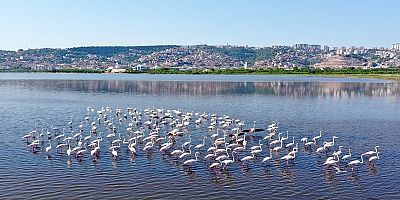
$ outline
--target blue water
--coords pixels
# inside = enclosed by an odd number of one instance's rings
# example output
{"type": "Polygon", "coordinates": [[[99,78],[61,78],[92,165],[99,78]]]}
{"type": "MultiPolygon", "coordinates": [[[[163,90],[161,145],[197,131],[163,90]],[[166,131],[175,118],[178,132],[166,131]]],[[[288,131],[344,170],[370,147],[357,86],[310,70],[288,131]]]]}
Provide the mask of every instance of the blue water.
{"type": "MultiPolygon", "coordinates": [[[[398,146],[400,125],[400,83],[373,79],[330,78],[287,76],[261,76],[237,75],[233,76],[151,75],[105,74],[41,74],[25,73],[21,74],[1,73],[0,78],[0,103],[2,128],[0,132],[0,199],[53,198],[144,198],[217,199],[228,198],[247,199],[251,198],[328,199],[361,198],[400,199],[400,167],[398,146]],[[245,121],[245,128],[250,128],[255,119],[258,127],[264,128],[275,120],[279,121],[279,133],[289,131],[289,143],[293,135],[298,142],[302,137],[312,138],[322,130],[326,132],[320,141],[331,141],[333,135],[338,136],[334,150],[341,144],[346,152],[351,147],[355,160],[362,153],[373,149],[377,145],[381,146],[380,159],[374,164],[363,163],[353,172],[341,161],[338,167],[349,172],[336,174],[335,170],[322,165],[326,159],[326,155],[316,155],[314,146],[311,150],[305,149],[302,144],[294,162],[288,165],[284,162],[279,162],[279,158],[285,155],[286,150],[274,156],[274,160],[265,166],[261,161],[270,151],[263,151],[259,157],[247,164],[236,162],[224,170],[209,170],[206,162],[202,159],[189,169],[182,166],[183,161],[161,154],[156,146],[150,153],[143,152],[141,143],[137,156],[131,156],[123,147],[117,160],[111,159],[105,142],[100,158],[94,163],[89,155],[80,160],[53,152],[50,160],[45,152],[33,153],[21,137],[33,129],[36,122],[45,128],[51,123],[59,127],[67,127],[72,115],[75,120],[74,127],[78,126],[85,116],[95,117],[85,109],[90,106],[97,110],[103,107],[120,108],[135,107],[139,110],[150,108],[181,109],[188,112],[215,113],[221,116],[226,115],[245,121]]],[[[203,136],[212,134],[204,124],[199,128],[189,125],[193,144],[201,144],[203,136]]],[[[249,141],[248,147],[258,144],[258,139],[266,136],[264,132],[249,141]]],[[[188,140],[187,133],[177,143],[188,140]]],[[[251,154],[247,151],[240,154],[240,158],[251,154]]],[[[206,148],[211,146],[207,139],[206,148]]],[[[124,130],[125,123],[118,130],[124,130]]],[[[178,144],[174,149],[180,149],[178,144]]]]}

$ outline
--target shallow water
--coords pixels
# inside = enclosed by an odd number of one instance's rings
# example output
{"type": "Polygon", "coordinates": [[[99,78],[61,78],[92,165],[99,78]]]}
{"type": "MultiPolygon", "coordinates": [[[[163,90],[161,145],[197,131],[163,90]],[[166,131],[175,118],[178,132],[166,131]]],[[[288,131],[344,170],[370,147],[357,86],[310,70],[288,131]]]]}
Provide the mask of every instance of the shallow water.
{"type": "MultiPolygon", "coordinates": [[[[183,199],[194,198],[220,199],[230,197],[238,199],[260,198],[323,199],[362,198],[400,199],[400,167],[398,146],[400,125],[400,84],[395,82],[370,79],[332,78],[285,76],[231,76],[147,75],[52,74],[4,74],[0,75],[0,103],[2,128],[0,132],[0,199],[53,198],[179,198],[183,199]],[[32,153],[21,137],[34,128],[35,123],[47,126],[51,122],[60,127],[67,127],[72,115],[76,118],[75,128],[87,114],[88,105],[99,110],[103,105],[115,108],[135,107],[141,110],[151,107],[210,113],[246,120],[245,128],[250,128],[255,119],[258,127],[264,128],[274,120],[279,120],[279,133],[289,131],[289,138],[315,137],[322,130],[326,131],[321,140],[331,141],[333,135],[340,137],[334,142],[352,150],[353,159],[359,158],[360,154],[373,149],[377,145],[381,146],[381,158],[374,164],[362,164],[354,173],[341,162],[339,167],[349,172],[336,174],[334,169],[323,166],[326,156],[318,156],[314,150],[305,150],[302,145],[293,163],[289,164],[275,160],[266,165],[260,161],[270,152],[264,150],[259,158],[246,164],[236,162],[224,170],[209,170],[204,161],[198,162],[189,169],[182,166],[182,161],[160,154],[156,146],[150,154],[139,150],[137,157],[130,156],[125,149],[121,149],[119,158],[114,162],[106,150],[102,151],[101,158],[95,162],[87,155],[82,161],[52,152],[52,158],[48,160],[46,152],[32,153]]],[[[203,136],[213,134],[207,130],[207,125],[197,128],[191,125],[192,144],[200,144],[203,136]]],[[[249,146],[258,144],[258,138],[249,141],[249,146]]],[[[251,153],[247,152],[239,154],[241,158],[251,153]]],[[[279,157],[285,156],[286,149],[280,153],[279,157]]],[[[266,133],[256,133],[263,138],[266,133]]],[[[186,134],[181,140],[187,140],[186,134]]],[[[206,149],[211,145],[206,142],[206,149]]]]}

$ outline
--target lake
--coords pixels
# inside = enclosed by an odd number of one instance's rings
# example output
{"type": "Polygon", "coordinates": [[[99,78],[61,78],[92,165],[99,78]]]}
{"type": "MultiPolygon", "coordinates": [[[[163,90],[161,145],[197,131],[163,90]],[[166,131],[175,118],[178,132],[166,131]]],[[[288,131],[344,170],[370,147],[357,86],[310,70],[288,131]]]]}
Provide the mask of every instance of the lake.
{"type": "MultiPolygon", "coordinates": [[[[281,198],[292,199],[400,199],[400,189],[399,133],[400,127],[400,82],[371,79],[331,78],[301,76],[199,75],[62,74],[18,73],[0,73],[0,106],[1,112],[0,147],[0,199],[13,199],[42,198],[61,199],[81,198],[92,199],[100,198],[159,199],[251,199],[281,198]],[[84,121],[85,116],[94,120],[99,116],[86,109],[92,106],[96,111],[109,106],[114,111],[119,107],[125,114],[128,107],[135,108],[139,111],[156,108],[194,113],[194,117],[188,129],[171,149],[180,149],[181,143],[190,139],[193,146],[202,143],[204,136],[208,136],[204,149],[200,150],[200,159],[189,168],[182,165],[184,160],[159,152],[160,147],[156,145],[149,151],[143,151],[144,143],[138,144],[137,155],[133,155],[123,146],[118,150],[119,156],[115,159],[110,156],[109,145],[104,139],[99,157],[94,161],[88,153],[80,159],[56,152],[54,139],[50,159],[44,149],[48,145],[47,137],[38,152],[33,152],[22,137],[34,129],[38,131],[45,130],[53,125],[62,128],[67,128],[72,116],[74,132],[81,123],[85,125],[84,134],[89,135],[90,123],[84,121]],[[273,159],[267,164],[260,161],[270,153],[266,149],[249,162],[234,162],[225,169],[209,169],[209,163],[204,157],[211,146],[210,137],[216,131],[208,129],[209,119],[195,127],[196,113],[216,114],[221,117],[226,116],[244,121],[243,129],[252,128],[255,120],[256,127],[265,129],[274,121],[279,121],[278,132],[289,135],[288,144],[294,136],[300,146],[295,159],[288,164],[278,159],[288,153],[286,149],[273,154],[273,159]],[[336,173],[336,169],[322,165],[328,155],[332,154],[332,150],[327,154],[316,154],[316,145],[306,149],[300,139],[304,137],[311,138],[319,134],[320,130],[324,131],[319,143],[332,140],[332,136],[337,136],[333,150],[337,150],[339,145],[343,146],[342,158],[351,148],[352,160],[359,159],[361,154],[380,146],[380,159],[373,163],[366,161],[352,171],[342,159],[337,166],[348,172],[336,173]]],[[[251,155],[250,147],[259,144],[260,139],[267,149],[270,141],[261,139],[268,134],[263,131],[254,133],[248,139],[247,149],[236,155],[236,159],[251,155]]],[[[114,117],[118,133],[126,134],[127,122],[118,123],[113,111],[108,117],[114,117]]],[[[108,134],[106,126],[98,125],[99,130],[108,134]]],[[[161,131],[170,131],[171,127],[161,127],[161,131]]],[[[187,158],[195,158],[193,153],[187,158]]]]}

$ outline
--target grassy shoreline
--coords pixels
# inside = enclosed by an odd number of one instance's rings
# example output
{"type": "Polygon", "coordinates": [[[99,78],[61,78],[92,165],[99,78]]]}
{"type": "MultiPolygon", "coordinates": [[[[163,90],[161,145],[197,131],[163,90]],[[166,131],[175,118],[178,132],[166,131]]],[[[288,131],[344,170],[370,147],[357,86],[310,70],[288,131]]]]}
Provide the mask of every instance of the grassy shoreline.
{"type": "MultiPolygon", "coordinates": [[[[363,78],[380,79],[400,81],[400,68],[382,69],[360,69],[350,68],[335,70],[330,69],[326,70],[305,68],[299,69],[296,68],[292,70],[276,69],[246,69],[243,68],[239,69],[224,69],[200,70],[189,70],[167,69],[159,69],[144,71],[127,71],[124,73],[133,74],[176,74],[199,75],[286,75],[309,76],[331,77],[350,78],[363,78]]],[[[63,70],[55,70],[33,71],[0,71],[0,73],[12,73],[16,72],[27,73],[97,73],[99,74],[108,72],[105,70],[90,70],[68,69],[63,70]]]]}

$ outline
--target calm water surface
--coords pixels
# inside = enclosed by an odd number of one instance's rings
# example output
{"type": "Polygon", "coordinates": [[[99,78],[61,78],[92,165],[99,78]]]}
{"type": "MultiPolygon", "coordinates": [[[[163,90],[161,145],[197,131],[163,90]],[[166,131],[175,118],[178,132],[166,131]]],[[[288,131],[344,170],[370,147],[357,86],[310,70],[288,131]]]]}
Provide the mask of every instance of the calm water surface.
{"type": "MultiPolygon", "coordinates": [[[[179,75],[110,75],[88,74],[12,74],[2,73],[0,77],[0,106],[1,112],[0,147],[0,199],[50,198],[54,199],[81,198],[141,198],[220,199],[224,198],[245,199],[253,198],[324,199],[340,199],[349,198],[400,199],[400,152],[398,147],[400,126],[400,84],[396,82],[368,79],[331,78],[286,76],[201,76],[179,75]],[[270,152],[264,151],[258,159],[246,165],[237,162],[229,166],[228,171],[208,170],[204,161],[197,162],[191,169],[183,168],[181,162],[160,153],[156,146],[150,154],[139,151],[137,156],[133,157],[121,150],[121,156],[113,162],[107,151],[103,151],[100,159],[94,163],[87,155],[82,161],[52,152],[52,159],[47,159],[46,153],[32,153],[21,137],[31,130],[35,123],[47,125],[51,122],[60,127],[66,127],[73,114],[79,122],[85,117],[88,106],[100,109],[103,105],[115,108],[135,107],[142,110],[149,107],[172,109],[180,108],[187,111],[215,113],[245,120],[247,129],[252,126],[252,121],[257,120],[257,126],[264,128],[274,120],[279,120],[279,132],[289,131],[289,137],[308,138],[318,135],[319,130],[325,130],[322,140],[330,141],[333,135],[340,137],[336,143],[352,150],[354,159],[377,145],[381,146],[381,159],[374,164],[363,164],[354,173],[342,163],[338,166],[349,173],[336,174],[334,170],[323,166],[325,155],[319,156],[301,146],[295,161],[291,165],[275,160],[267,166],[260,161],[270,152]]],[[[200,144],[203,136],[212,134],[205,127],[191,129],[192,144],[200,144]]],[[[257,138],[249,141],[250,146],[257,144],[257,138]]],[[[251,154],[245,151],[240,157],[251,154]]],[[[285,156],[284,150],[279,157],[285,156]]],[[[263,138],[266,133],[259,133],[263,138]]]]}

